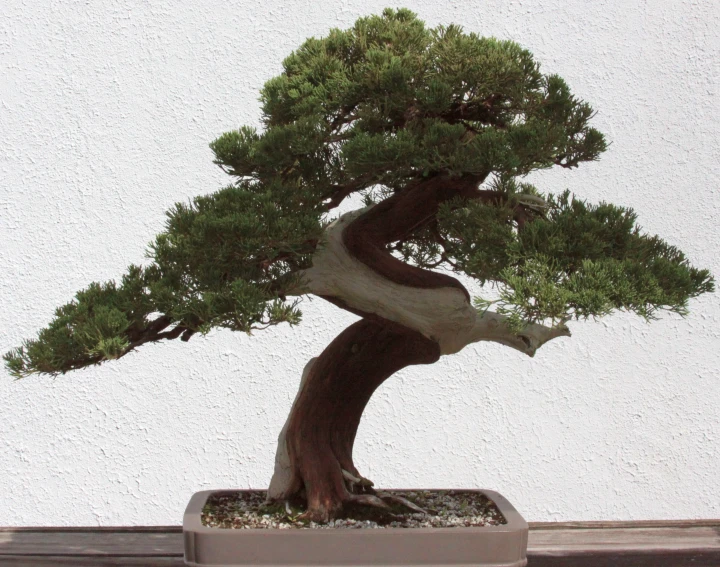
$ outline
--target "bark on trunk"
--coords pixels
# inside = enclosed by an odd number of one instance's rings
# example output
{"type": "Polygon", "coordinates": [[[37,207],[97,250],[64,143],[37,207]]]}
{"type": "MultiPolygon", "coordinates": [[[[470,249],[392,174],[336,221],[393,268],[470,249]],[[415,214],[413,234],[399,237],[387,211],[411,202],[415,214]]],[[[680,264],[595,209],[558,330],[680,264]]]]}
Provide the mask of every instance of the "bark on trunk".
{"type": "Polygon", "coordinates": [[[288,467],[277,469],[267,497],[270,501],[291,500],[304,489],[307,511],[304,517],[319,522],[326,522],[339,514],[345,506],[354,502],[380,505],[370,488],[351,489],[350,477],[362,479],[353,462],[352,455],[353,445],[362,414],[371,396],[380,385],[394,373],[409,365],[435,363],[440,357],[439,345],[416,331],[394,324],[387,324],[363,319],[347,328],[315,359],[309,364],[286,425],[279,439],[278,453],[282,452],[284,440],[288,467]],[[279,470],[286,470],[285,474],[278,474],[279,470]]]}

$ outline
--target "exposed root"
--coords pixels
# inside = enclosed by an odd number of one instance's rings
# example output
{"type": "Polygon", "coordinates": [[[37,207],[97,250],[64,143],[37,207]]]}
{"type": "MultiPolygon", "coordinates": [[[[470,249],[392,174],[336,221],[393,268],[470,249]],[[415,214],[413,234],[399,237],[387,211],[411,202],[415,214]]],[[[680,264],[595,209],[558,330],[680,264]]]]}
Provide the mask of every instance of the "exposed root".
{"type": "Polygon", "coordinates": [[[413,512],[428,515],[427,511],[405,498],[385,492],[376,492],[371,488],[372,493],[358,494],[353,494],[344,501],[345,506],[358,505],[368,506],[382,510],[385,516],[395,520],[403,517],[394,512],[391,504],[401,505],[413,512]]]}
{"type": "Polygon", "coordinates": [[[372,487],[374,486],[374,482],[366,478],[361,476],[360,479],[360,485],[366,487],[372,487]]]}
{"type": "Polygon", "coordinates": [[[344,478],[347,484],[348,491],[352,494],[352,493],[356,493],[355,485],[359,485],[359,492],[366,492],[375,493],[371,488],[375,484],[367,478],[360,476],[356,476],[344,469],[341,469],[344,478]]]}
{"type": "MultiPolygon", "coordinates": [[[[393,512],[393,504],[401,506],[413,512],[425,515],[436,514],[435,510],[426,510],[407,499],[401,496],[382,491],[377,492],[368,485],[362,489],[366,492],[353,493],[351,490],[343,500],[342,508],[345,508],[345,514],[351,514],[347,517],[353,517],[351,509],[355,506],[366,506],[381,510],[384,518],[399,519],[403,517],[399,511],[393,512]]],[[[338,513],[343,514],[338,510],[334,511],[329,508],[323,507],[313,510],[307,510],[298,514],[299,510],[293,510],[293,506],[306,507],[306,503],[302,503],[297,494],[282,501],[287,517],[293,521],[325,523],[334,518],[338,513]]],[[[358,479],[363,477],[356,477],[347,471],[343,471],[343,476],[351,483],[351,479],[358,479]]],[[[364,512],[362,517],[367,517],[364,512]]]]}
{"type": "Polygon", "coordinates": [[[426,510],[418,506],[409,500],[403,497],[385,492],[378,492],[377,495],[379,498],[386,502],[390,502],[403,505],[411,510],[415,512],[425,514],[429,514],[426,510]]]}
{"type": "Polygon", "coordinates": [[[296,520],[304,523],[307,522],[325,523],[329,521],[330,517],[327,511],[319,512],[315,512],[308,510],[298,515],[296,520]]]}
{"type": "Polygon", "coordinates": [[[361,480],[361,479],[355,476],[351,473],[344,469],[342,469],[342,473],[345,480],[351,483],[356,484],[360,484],[361,480]]]}
{"type": "Polygon", "coordinates": [[[386,510],[391,510],[390,506],[382,499],[372,494],[361,494],[357,495],[351,495],[347,500],[347,504],[356,504],[367,505],[378,508],[386,510]]]}

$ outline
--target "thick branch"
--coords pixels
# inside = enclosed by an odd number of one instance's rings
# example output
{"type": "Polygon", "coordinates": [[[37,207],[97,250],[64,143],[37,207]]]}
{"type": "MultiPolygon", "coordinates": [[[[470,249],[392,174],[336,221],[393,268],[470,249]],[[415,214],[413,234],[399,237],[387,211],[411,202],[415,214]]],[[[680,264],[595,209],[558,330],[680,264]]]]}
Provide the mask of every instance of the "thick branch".
{"type": "MultiPolygon", "coordinates": [[[[521,333],[513,334],[507,326],[505,317],[488,311],[482,315],[471,305],[465,288],[453,278],[446,277],[458,285],[438,285],[433,281],[433,286],[415,286],[397,282],[362,262],[350,253],[344,242],[343,232],[377,204],[341,216],[329,226],[313,257],[313,266],[302,273],[304,283],[287,295],[310,293],[316,294],[360,316],[385,319],[417,331],[427,338],[438,343],[441,354],[454,354],[473,342],[488,340],[504,344],[531,356],[544,343],[557,336],[567,336],[569,332],[566,327],[551,328],[538,325],[529,325],[521,333]]],[[[414,268],[425,274],[442,275],[414,268]]]]}
{"type": "Polygon", "coordinates": [[[518,333],[511,331],[507,324],[508,317],[491,311],[487,311],[481,315],[476,316],[473,325],[462,329],[458,342],[468,344],[483,341],[491,341],[508,346],[532,357],[541,346],[552,339],[563,336],[571,336],[570,329],[564,324],[552,327],[531,323],[526,325],[524,329],[518,333]]]}
{"type": "Polygon", "coordinates": [[[437,176],[428,180],[424,180],[413,183],[402,191],[367,209],[346,228],[343,235],[343,242],[349,253],[376,273],[390,281],[406,286],[425,289],[452,288],[460,290],[469,302],[469,293],[457,279],[447,275],[433,272],[409,265],[396,258],[386,251],[386,245],[391,242],[402,239],[405,235],[417,230],[434,219],[441,203],[454,197],[478,198],[483,194],[476,186],[483,180],[475,176],[452,179],[446,176],[437,176]]]}

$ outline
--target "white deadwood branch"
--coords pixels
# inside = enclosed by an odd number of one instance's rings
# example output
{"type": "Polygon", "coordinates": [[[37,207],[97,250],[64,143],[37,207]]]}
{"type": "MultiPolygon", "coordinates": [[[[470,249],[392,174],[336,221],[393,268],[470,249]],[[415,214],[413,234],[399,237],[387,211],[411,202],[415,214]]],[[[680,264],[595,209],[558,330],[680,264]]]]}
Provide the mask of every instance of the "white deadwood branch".
{"type": "Polygon", "coordinates": [[[352,308],[368,313],[372,313],[418,331],[428,338],[437,342],[443,355],[457,353],[469,344],[481,341],[493,341],[513,348],[533,357],[537,349],[549,340],[561,336],[570,336],[570,331],[564,324],[553,327],[529,323],[519,334],[509,329],[506,316],[490,311],[480,314],[469,302],[461,290],[449,287],[428,289],[405,286],[388,280],[351,255],[342,241],[342,231],[355,219],[372,206],[346,213],[329,225],[312,258],[312,267],[301,272],[305,283],[287,295],[298,295],[309,293],[336,297],[352,308]]]}
{"type": "Polygon", "coordinates": [[[551,206],[543,199],[535,195],[523,193],[518,193],[513,195],[517,198],[519,203],[530,209],[534,210],[538,212],[543,213],[551,206]]]}

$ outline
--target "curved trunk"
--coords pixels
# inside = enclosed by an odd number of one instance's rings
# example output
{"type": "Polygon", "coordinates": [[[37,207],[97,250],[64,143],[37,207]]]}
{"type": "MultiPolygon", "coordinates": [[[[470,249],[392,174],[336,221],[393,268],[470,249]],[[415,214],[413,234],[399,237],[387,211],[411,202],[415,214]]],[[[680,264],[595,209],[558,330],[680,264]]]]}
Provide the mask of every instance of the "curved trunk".
{"type": "MultiPolygon", "coordinates": [[[[362,502],[370,503],[367,497],[353,492],[375,492],[360,485],[354,490],[352,478],[363,481],[352,461],[353,444],[363,411],[375,390],[394,373],[409,365],[435,363],[441,355],[437,343],[408,328],[363,319],[348,327],[315,359],[306,366],[300,388],[285,427],[280,435],[276,471],[268,493],[268,500],[290,500],[304,491],[307,504],[306,518],[321,522],[334,518],[347,503],[362,502]]],[[[366,487],[370,482],[360,482],[366,487]]]]}
{"type": "Polygon", "coordinates": [[[279,437],[274,473],[268,492],[268,501],[290,500],[299,495],[307,501],[306,518],[321,522],[333,518],[348,504],[357,503],[387,508],[385,501],[396,497],[380,494],[369,488],[370,482],[360,476],[352,461],[352,448],[363,410],[376,388],[395,372],[409,365],[434,363],[443,355],[456,353],[470,343],[486,340],[498,342],[532,356],[538,347],[555,337],[570,335],[565,326],[550,328],[530,323],[519,333],[506,326],[506,317],[490,312],[479,313],[471,306],[468,292],[456,278],[406,264],[390,254],[385,245],[401,239],[434,219],[441,203],[456,196],[492,201],[499,198],[495,192],[481,191],[476,187],[481,178],[471,176],[452,179],[445,175],[414,182],[383,202],[345,214],[329,225],[313,256],[312,267],[303,271],[304,281],[294,293],[312,293],[364,318],[343,331],[321,354],[306,365],[299,390],[287,421],[279,437]]]}

